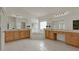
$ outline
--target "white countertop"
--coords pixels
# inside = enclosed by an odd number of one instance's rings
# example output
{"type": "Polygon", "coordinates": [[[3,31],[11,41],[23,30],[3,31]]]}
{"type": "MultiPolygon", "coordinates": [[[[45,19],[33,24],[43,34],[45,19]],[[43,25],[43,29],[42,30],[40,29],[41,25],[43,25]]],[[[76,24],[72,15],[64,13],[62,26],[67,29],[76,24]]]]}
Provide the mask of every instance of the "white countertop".
{"type": "Polygon", "coordinates": [[[7,30],[3,30],[6,31],[14,31],[25,30],[31,30],[29,29],[9,29],[7,30]]]}
{"type": "Polygon", "coordinates": [[[55,31],[59,31],[70,32],[74,32],[79,33],[79,30],[69,30],[57,29],[44,29],[47,30],[55,31]]]}

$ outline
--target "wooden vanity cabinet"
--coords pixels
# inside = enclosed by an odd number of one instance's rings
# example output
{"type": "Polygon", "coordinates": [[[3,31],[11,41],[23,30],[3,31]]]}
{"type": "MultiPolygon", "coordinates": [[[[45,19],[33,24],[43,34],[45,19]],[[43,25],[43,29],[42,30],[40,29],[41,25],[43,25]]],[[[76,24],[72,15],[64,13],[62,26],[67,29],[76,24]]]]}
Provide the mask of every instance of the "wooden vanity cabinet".
{"type": "Polygon", "coordinates": [[[49,30],[45,30],[45,38],[47,39],[56,40],[56,33],[54,33],[54,32],[49,30]]]}
{"type": "Polygon", "coordinates": [[[49,39],[49,33],[50,31],[49,30],[45,30],[45,38],[48,39],[49,39]]]}
{"type": "Polygon", "coordinates": [[[23,30],[25,31],[21,31],[19,32],[20,36],[21,39],[30,38],[30,30],[23,30]]]}
{"type": "Polygon", "coordinates": [[[66,43],[74,46],[79,47],[79,33],[68,32],[66,33],[65,34],[65,41],[66,43]]]}
{"type": "Polygon", "coordinates": [[[21,31],[19,32],[20,36],[20,39],[22,39],[26,38],[26,32],[25,31],[21,31]]]}
{"type": "Polygon", "coordinates": [[[19,40],[20,38],[20,37],[19,33],[20,35],[19,31],[14,31],[14,36],[15,40],[19,40]]]}
{"type": "Polygon", "coordinates": [[[6,42],[14,40],[14,31],[6,31],[5,34],[5,40],[6,42]]]}
{"type": "Polygon", "coordinates": [[[49,39],[54,40],[56,40],[57,34],[52,31],[50,31],[49,38],[49,39]]]}
{"type": "Polygon", "coordinates": [[[29,38],[30,38],[30,30],[26,31],[26,37],[29,38]]]}
{"type": "Polygon", "coordinates": [[[17,31],[5,31],[5,42],[16,40],[20,40],[30,38],[30,30],[19,30],[17,31]]]}
{"type": "Polygon", "coordinates": [[[46,30],[45,31],[45,38],[47,39],[56,40],[57,38],[57,34],[64,34],[65,36],[65,41],[66,43],[71,45],[74,46],[79,47],[79,33],[74,32],[70,32],[58,31],[46,30]]]}

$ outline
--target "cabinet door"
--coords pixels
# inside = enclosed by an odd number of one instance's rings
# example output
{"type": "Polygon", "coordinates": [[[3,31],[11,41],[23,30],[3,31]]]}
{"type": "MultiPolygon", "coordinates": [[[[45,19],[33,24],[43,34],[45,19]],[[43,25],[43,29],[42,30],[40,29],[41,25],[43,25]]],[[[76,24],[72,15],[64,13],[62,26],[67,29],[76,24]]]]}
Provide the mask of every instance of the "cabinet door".
{"type": "Polygon", "coordinates": [[[68,32],[66,33],[65,34],[65,42],[69,44],[73,44],[72,43],[73,38],[72,33],[68,32]]]}
{"type": "Polygon", "coordinates": [[[24,31],[20,31],[20,39],[24,39],[26,36],[26,32],[24,31]]]}
{"type": "Polygon", "coordinates": [[[68,43],[70,42],[70,37],[72,36],[68,33],[65,33],[65,42],[68,43]]]}
{"type": "Polygon", "coordinates": [[[48,39],[49,35],[49,31],[47,30],[45,30],[45,38],[48,39]]]}
{"type": "Polygon", "coordinates": [[[28,29],[26,32],[26,38],[30,38],[30,31],[28,29]]]}
{"type": "Polygon", "coordinates": [[[50,36],[51,32],[49,31],[47,31],[47,38],[50,39],[50,36]]]}
{"type": "Polygon", "coordinates": [[[79,47],[79,33],[72,33],[72,40],[71,41],[73,45],[79,47]]]}
{"type": "Polygon", "coordinates": [[[15,40],[20,39],[19,31],[15,31],[14,34],[14,36],[15,40]]]}
{"type": "Polygon", "coordinates": [[[56,40],[56,34],[51,31],[50,32],[50,39],[55,40],[56,40]]]}
{"type": "Polygon", "coordinates": [[[78,37],[79,34],[75,33],[66,33],[65,36],[66,43],[71,44],[71,45],[79,47],[79,35],[78,37]]]}
{"type": "Polygon", "coordinates": [[[14,40],[14,31],[9,31],[5,32],[5,41],[8,42],[6,41],[10,41],[14,40]]]}

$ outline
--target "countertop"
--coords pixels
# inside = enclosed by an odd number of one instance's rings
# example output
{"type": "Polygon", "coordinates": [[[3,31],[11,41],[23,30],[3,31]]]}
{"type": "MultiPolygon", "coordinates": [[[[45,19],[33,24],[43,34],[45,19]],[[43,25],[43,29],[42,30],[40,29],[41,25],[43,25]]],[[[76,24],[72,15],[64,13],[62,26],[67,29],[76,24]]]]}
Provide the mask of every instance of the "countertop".
{"type": "Polygon", "coordinates": [[[32,30],[30,29],[9,29],[7,30],[3,30],[6,31],[15,31],[26,30],[32,30]]]}
{"type": "Polygon", "coordinates": [[[72,32],[79,33],[79,30],[70,30],[58,29],[44,29],[46,30],[55,31],[59,31],[68,32],[72,32]]]}

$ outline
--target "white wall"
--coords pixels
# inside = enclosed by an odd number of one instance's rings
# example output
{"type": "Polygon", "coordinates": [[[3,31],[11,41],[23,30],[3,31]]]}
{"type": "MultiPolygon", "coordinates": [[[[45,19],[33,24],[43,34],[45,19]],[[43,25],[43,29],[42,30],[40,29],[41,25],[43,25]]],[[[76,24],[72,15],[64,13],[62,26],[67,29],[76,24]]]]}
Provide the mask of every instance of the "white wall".
{"type": "Polygon", "coordinates": [[[73,19],[71,19],[65,20],[65,28],[68,32],[69,31],[79,32],[79,30],[73,30],[73,20],[79,20],[79,18],[75,19],[77,18],[73,19]]]}
{"type": "Polygon", "coordinates": [[[1,50],[3,50],[5,45],[5,41],[4,32],[7,28],[7,24],[8,20],[7,16],[5,15],[4,14],[1,9],[1,41],[0,39],[1,45],[0,43],[1,47],[1,50]]]}
{"type": "Polygon", "coordinates": [[[0,51],[1,49],[1,7],[0,9],[0,51]]]}

